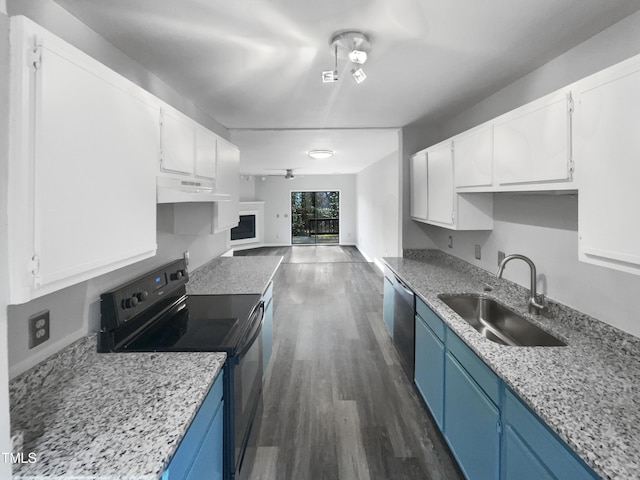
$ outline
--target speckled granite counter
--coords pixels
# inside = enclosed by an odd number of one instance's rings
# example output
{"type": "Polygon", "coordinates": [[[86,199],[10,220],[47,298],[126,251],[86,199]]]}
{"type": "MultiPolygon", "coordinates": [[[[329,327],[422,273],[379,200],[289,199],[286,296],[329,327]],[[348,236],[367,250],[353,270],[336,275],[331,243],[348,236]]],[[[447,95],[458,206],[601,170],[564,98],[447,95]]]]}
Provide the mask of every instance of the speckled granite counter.
{"type": "Polygon", "coordinates": [[[474,266],[438,251],[406,251],[405,258],[384,258],[385,263],[409,285],[448,325],[462,339],[552,428],[603,478],[618,479],[640,479],[640,340],[602,322],[558,304],[551,303],[551,318],[526,314],[528,290],[506,280],[502,280],[474,266]],[[568,347],[505,347],[489,341],[457,315],[436,296],[441,293],[481,293],[487,285],[493,289],[488,295],[517,310],[526,317],[567,342],[568,347]]]}
{"type": "Polygon", "coordinates": [[[78,341],[10,382],[12,436],[22,431],[24,459],[34,452],[37,461],[14,466],[14,479],[42,479],[155,480],[159,478],[214,380],[221,370],[226,357],[225,353],[139,353],[97,354],[95,334],[78,341]]]}
{"type": "Polygon", "coordinates": [[[244,257],[219,257],[193,271],[189,276],[189,281],[186,286],[188,294],[198,295],[203,294],[215,295],[220,294],[263,294],[282,260],[280,256],[248,256],[244,257]]]}

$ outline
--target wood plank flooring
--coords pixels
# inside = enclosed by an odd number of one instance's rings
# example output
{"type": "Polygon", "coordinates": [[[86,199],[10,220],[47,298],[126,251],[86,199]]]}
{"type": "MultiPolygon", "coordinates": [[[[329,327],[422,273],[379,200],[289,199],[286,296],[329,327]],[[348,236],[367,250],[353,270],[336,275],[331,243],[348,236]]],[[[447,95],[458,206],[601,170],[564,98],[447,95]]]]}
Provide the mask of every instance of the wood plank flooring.
{"type": "Polygon", "coordinates": [[[234,252],[234,256],[273,255],[284,257],[283,263],[321,263],[366,262],[366,260],[355,246],[303,245],[305,246],[279,247],[264,247],[239,251],[234,252]]]}
{"type": "Polygon", "coordinates": [[[406,479],[457,480],[463,478],[433,421],[402,370],[382,318],[383,276],[376,267],[364,261],[359,253],[338,246],[306,247],[270,250],[262,249],[261,254],[286,255],[289,261],[282,264],[274,281],[274,345],[271,363],[265,379],[262,416],[255,426],[251,442],[257,447],[253,467],[248,476],[252,480],[313,480],[317,479],[358,480],[406,479]],[[294,249],[316,249],[299,254],[294,249]],[[290,260],[303,257],[308,261],[301,263],[290,260]]]}

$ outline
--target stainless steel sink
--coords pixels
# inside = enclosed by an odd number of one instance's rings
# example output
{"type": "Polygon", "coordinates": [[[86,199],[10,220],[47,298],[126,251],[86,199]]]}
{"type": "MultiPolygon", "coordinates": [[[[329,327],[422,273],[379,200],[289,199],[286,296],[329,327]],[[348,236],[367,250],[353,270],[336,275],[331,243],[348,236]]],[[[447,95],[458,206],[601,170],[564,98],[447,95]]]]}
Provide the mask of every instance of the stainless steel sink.
{"type": "Polygon", "coordinates": [[[491,341],[504,345],[517,346],[566,346],[566,343],[538,327],[515,312],[505,307],[493,299],[482,295],[454,294],[443,294],[438,297],[469,324],[491,341]]]}

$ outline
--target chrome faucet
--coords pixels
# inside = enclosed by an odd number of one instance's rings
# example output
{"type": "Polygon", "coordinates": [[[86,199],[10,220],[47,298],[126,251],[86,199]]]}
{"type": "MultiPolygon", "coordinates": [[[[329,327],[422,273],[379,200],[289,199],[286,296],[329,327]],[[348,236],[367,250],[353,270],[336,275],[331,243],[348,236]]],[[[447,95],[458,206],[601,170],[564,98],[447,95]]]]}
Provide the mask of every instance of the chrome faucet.
{"type": "Polygon", "coordinates": [[[505,257],[501,262],[498,270],[496,274],[497,278],[501,278],[506,265],[510,261],[514,259],[519,259],[524,261],[529,265],[531,274],[530,297],[528,301],[528,312],[534,314],[539,314],[546,308],[542,301],[538,304],[537,285],[537,279],[536,268],[533,262],[526,256],[519,254],[512,254],[505,257]]]}

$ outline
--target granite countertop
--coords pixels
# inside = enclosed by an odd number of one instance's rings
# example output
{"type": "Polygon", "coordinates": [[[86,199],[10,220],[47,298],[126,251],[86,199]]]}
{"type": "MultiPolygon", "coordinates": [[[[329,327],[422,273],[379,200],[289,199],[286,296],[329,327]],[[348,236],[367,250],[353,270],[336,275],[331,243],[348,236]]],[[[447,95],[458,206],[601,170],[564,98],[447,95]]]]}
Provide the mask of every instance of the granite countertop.
{"type": "Polygon", "coordinates": [[[13,479],[40,479],[157,480],[170,460],[205,395],[222,368],[226,357],[226,353],[96,353],[96,335],[92,334],[76,342],[10,382],[10,409],[12,435],[22,439],[22,450],[25,463],[14,465],[13,479]],[[29,454],[35,454],[35,463],[28,463],[29,454]]]}
{"type": "Polygon", "coordinates": [[[550,302],[551,318],[527,314],[528,290],[440,251],[407,251],[404,258],[384,258],[386,265],[406,282],[422,300],[437,313],[454,332],[464,341],[564,440],[604,479],[640,479],[640,339],[586,315],[554,302],[550,302]],[[484,293],[485,286],[493,289],[486,294],[521,313],[527,318],[567,342],[568,347],[509,347],[490,342],[436,297],[441,293],[484,293]]]}
{"type": "Polygon", "coordinates": [[[186,286],[187,294],[195,295],[242,294],[263,294],[282,260],[281,256],[244,256],[240,257],[218,257],[195,270],[189,274],[189,281],[186,286]]]}

